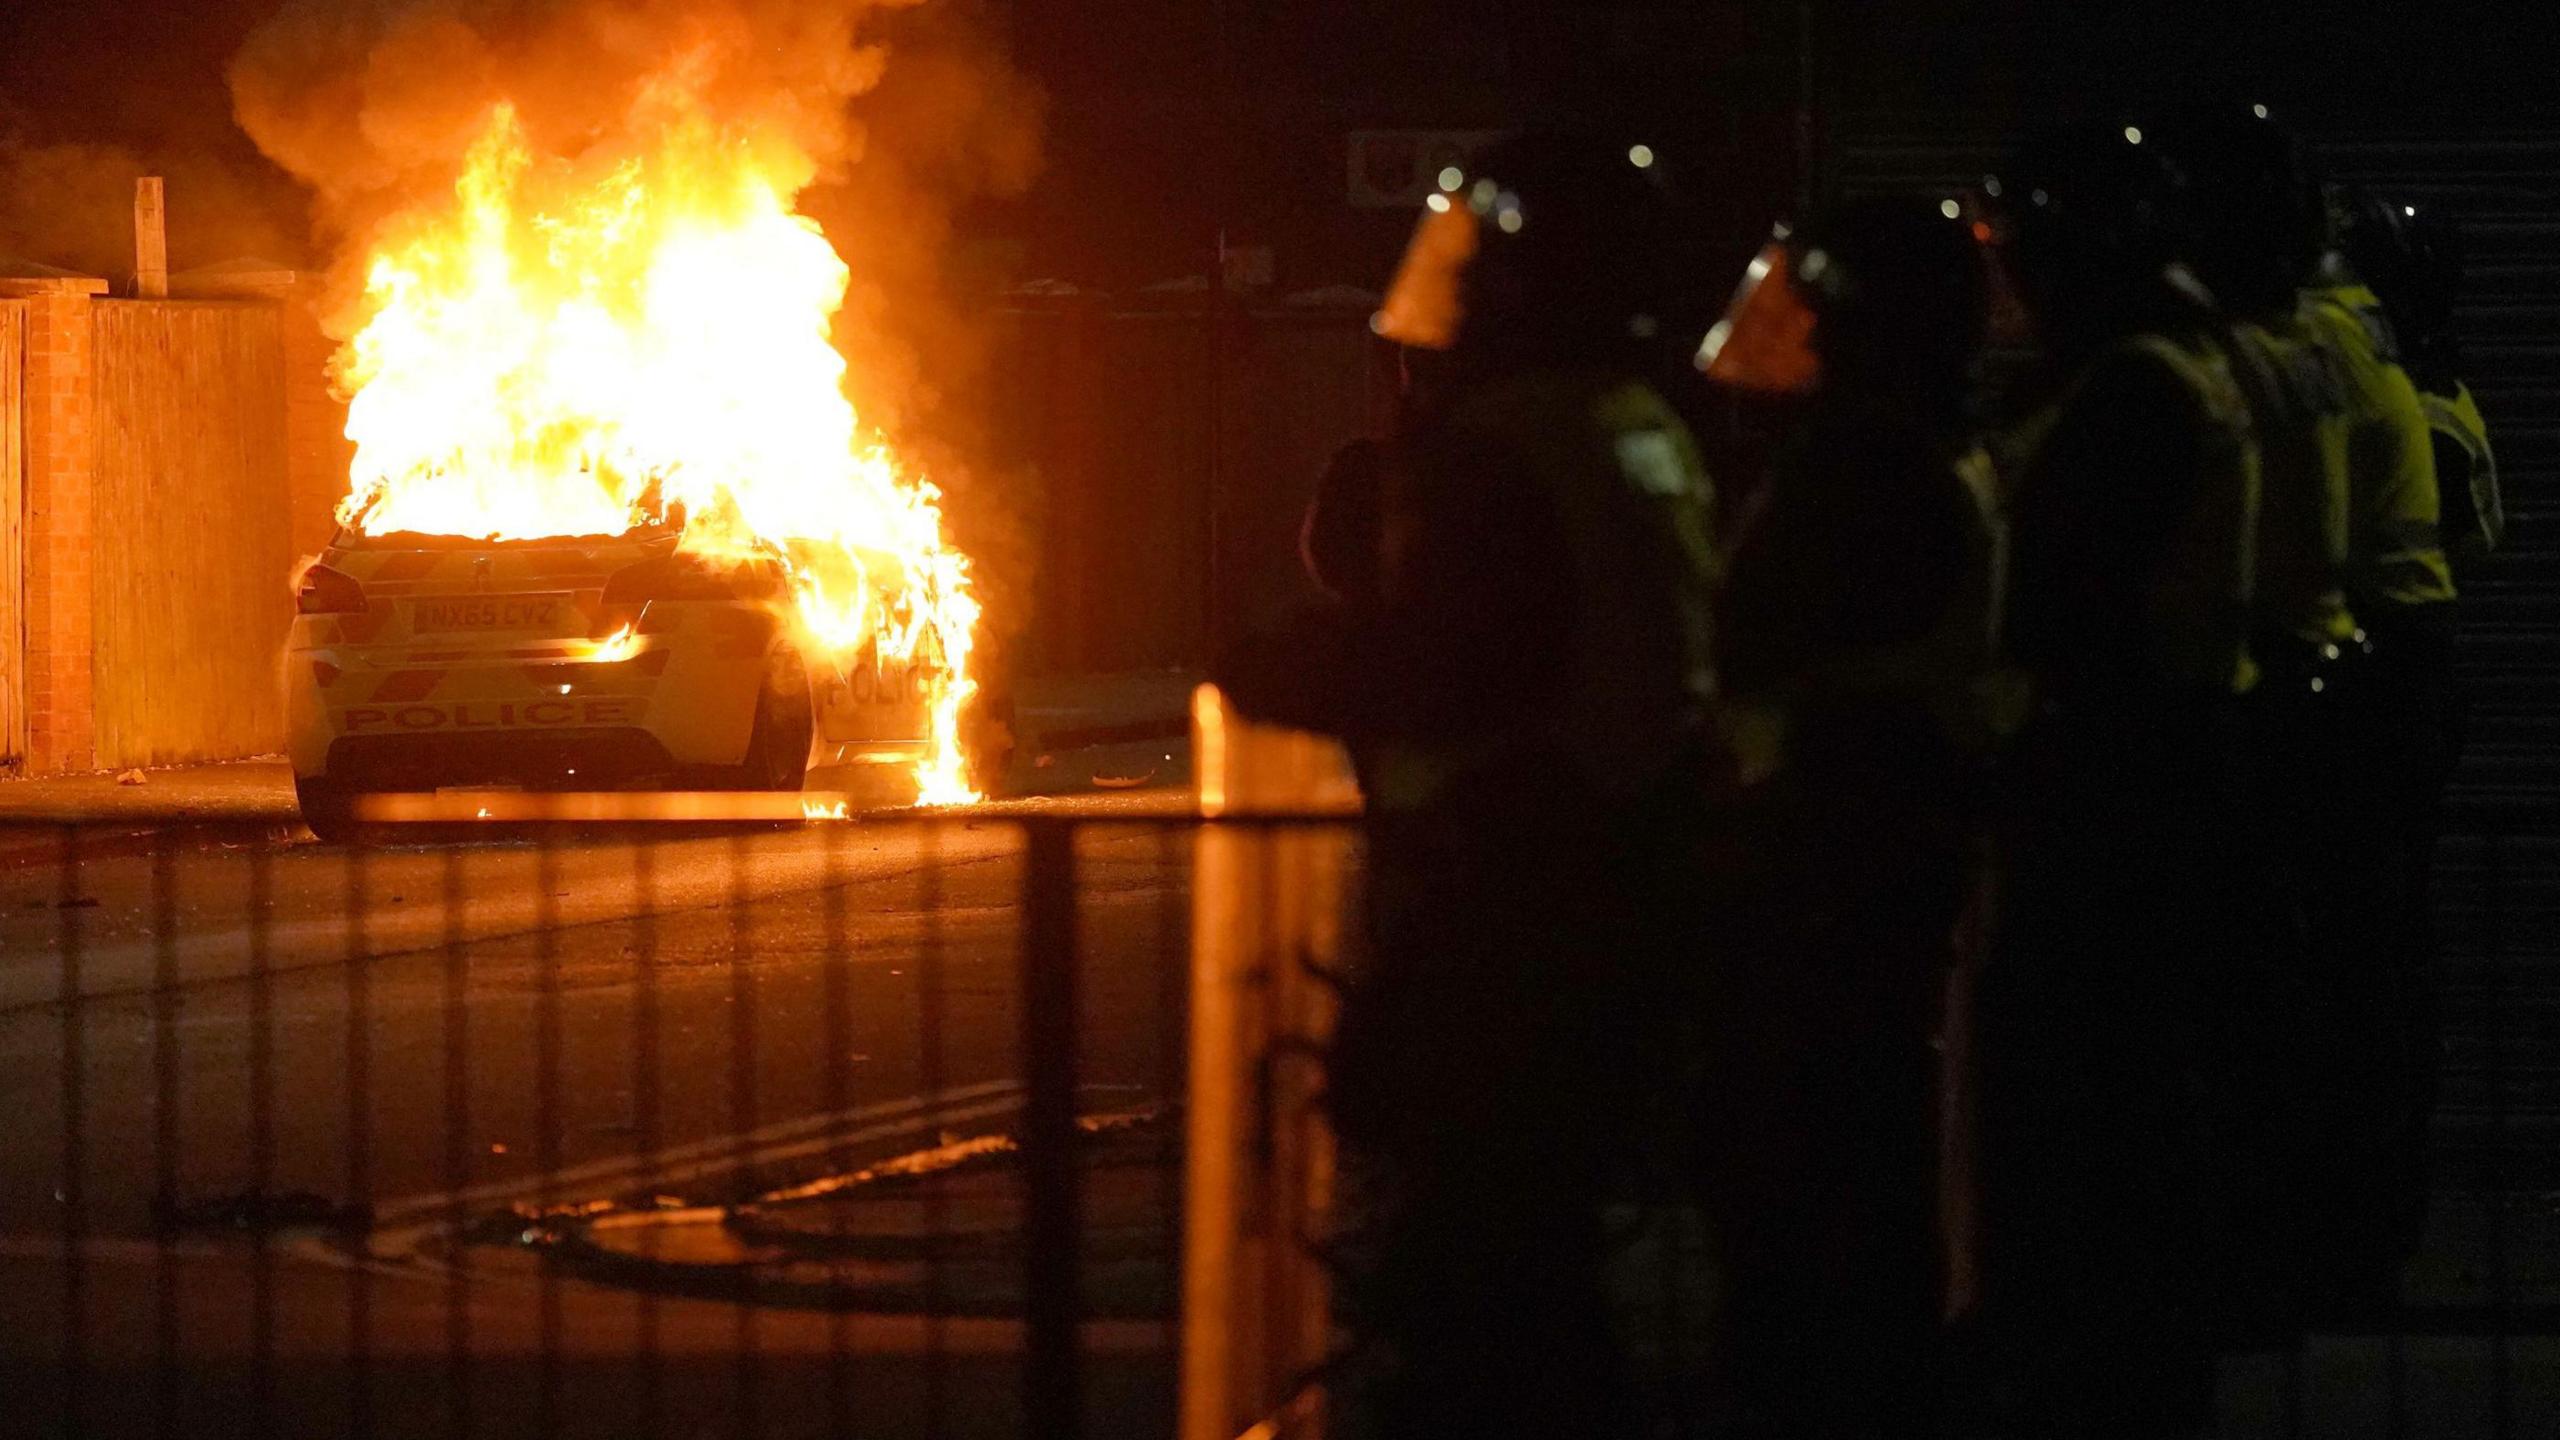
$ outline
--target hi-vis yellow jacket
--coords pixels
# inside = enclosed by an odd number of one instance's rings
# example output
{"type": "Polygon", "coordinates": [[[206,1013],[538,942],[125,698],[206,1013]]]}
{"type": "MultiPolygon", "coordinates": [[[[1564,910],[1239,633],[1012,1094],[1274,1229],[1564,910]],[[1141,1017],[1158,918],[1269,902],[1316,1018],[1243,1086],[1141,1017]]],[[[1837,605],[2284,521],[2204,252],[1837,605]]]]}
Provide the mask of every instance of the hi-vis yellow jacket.
{"type": "Polygon", "coordinates": [[[2504,541],[2505,517],[2496,461],[2483,418],[2469,387],[2456,380],[2451,396],[2421,389],[2419,398],[2434,438],[2433,455],[2437,468],[2441,502],[2453,507],[2468,499],[2467,523],[2446,522],[2452,546],[2466,553],[2488,553],[2504,541]]]}
{"type": "Polygon", "coordinates": [[[2342,587],[2349,543],[2351,410],[2343,359],[2299,316],[2231,326],[2233,375],[2247,399],[2261,458],[2262,488],[2257,534],[2253,635],[2258,643],[2315,651],[2352,643],[2357,629],[2342,587]]]}
{"type": "Polygon", "coordinates": [[[2350,403],[2349,470],[2350,511],[2346,578],[2349,603],[2363,613],[2364,607],[2413,606],[2450,602],[2456,594],[2440,536],[2441,505],[2429,423],[2415,386],[2399,364],[2392,333],[2377,298],[2363,285],[2338,285],[2308,291],[2303,312],[2342,362],[2350,403]]]}
{"type": "Polygon", "coordinates": [[[2255,687],[2260,671],[2249,646],[2262,472],[2248,407],[2223,348],[2200,333],[2141,333],[2119,340],[2093,359],[2056,399],[2009,438],[2004,466],[2012,475],[2012,649],[2046,683],[2120,685],[2197,695],[2245,693],[2255,687]]]}

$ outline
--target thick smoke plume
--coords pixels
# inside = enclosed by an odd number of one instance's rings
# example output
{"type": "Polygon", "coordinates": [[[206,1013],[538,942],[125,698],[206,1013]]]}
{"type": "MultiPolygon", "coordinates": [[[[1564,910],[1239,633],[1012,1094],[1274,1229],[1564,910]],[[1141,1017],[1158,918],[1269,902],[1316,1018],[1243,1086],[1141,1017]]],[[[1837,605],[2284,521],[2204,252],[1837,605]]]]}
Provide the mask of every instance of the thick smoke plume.
{"type": "Polygon", "coordinates": [[[122,288],[129,283],[135,263],[133,216],[135,179],[148,175],[165,176],[169,200],[169,259],[173,271],[249,257],[291,264],[302,253],[294,200],[272,173],[247,156],[245,164],[208,146],[180,143],[141,145],[82,141],[40,142],[0,108],[0,254],[108,279],[122,288]]]}
{"type": "Polygon", "coordinates": [[[295,0],[244,44],[230,71],[236,119],[266,155],[310,188],[321,248],[333,261],[326,327],[343,338],[360,326],[363,267],[376,246],[452,206],[454,181],[496,106],[511,106],[539,163],[600,174],[630,155],[672,87],[709,118],[766,174],[801,191],[800,208],[821,222],[853,274],[832,338],[849,360],[848,388],[867,425],[928,462],[960,544],[977,557],[997,624],[1017,620],[1014,530],[998,487],[963,470],[975,431],[968,402],[986,350],[967,294],[986,279],[969,271],[959,229],[971,204],[1019,192],[1038,164],[1039,93],[1008,59],[977,0],[295,0]]]}

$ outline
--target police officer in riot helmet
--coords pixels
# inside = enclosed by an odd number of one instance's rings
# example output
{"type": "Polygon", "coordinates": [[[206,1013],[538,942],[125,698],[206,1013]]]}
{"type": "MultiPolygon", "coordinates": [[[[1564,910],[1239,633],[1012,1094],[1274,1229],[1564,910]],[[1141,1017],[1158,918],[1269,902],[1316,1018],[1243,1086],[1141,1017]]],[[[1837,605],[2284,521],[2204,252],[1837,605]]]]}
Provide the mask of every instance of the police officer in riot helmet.
{"type": "Polygon", "coordinates": [[[2261,103],[2226,100],[2184,105],[2138,122],[2151,144],[2179,172],[2188,261],[2228,316],[2259,319],[2290,312],[2326,248],[2327,216],[2323,190],[2300,139],[2261,103]]]}
{"type": "Polygon", "coordinates": [[[1997,501],[1971,403],[1987,324],[1987,266],[1969,214],[1934,197],[1852,202],[1772,240],[1701,352],[1706,376],[1729,392],[1799,398],[1796,420],[1732,545],[1718,618],[1719,674],[1739,776],[1736,861],[1747,868],[1733,930],[1713,960],[1719,978],[1705,1053],[1703,1184],[1721,1267],[1727,1353],[1720,1378],[1742,1434],[1865,1436],[1930,1434],[1938,1398],[1943,1259],[1937,1215],[1937,1054],[1958,916],[1973,889],[1981,769],[2001,719],[1989,706],[2000,546],[1997,501]]]}
{"type": "Polygon", "coordinates": [[[2249,858],[2266,880],[2257,1008],[2235,1011],[2235,1026],[2259,1032],[2257,1090],[2291,1099],[2259,1112],[2255,1193],[2232,1216],[2258,1238],[2243,1250],[2265,1260],[2254,1321],[2235,1341],[2278,1343],[2299,1329],[2301,1309],[2379,1261],[2374,1196],[2389,1193],[2384,1138],[2395,1130],[2400,1011],[2368,868],[2347,863],[2371,828],[2356,709],[2369,689],[2368,645],[2346,586],[2360,455],[2354,361],[2301,298],[2327,243],[2327,206],[2302,145],[2263,105],[2235,101],[2186,107],[2146,123],[2145,130],[2188,180],[2194,264],[2226,309],[2225,343],[2248,404],[2262,460],[2249,643],[2260,674],[2238,733],[2247,750],[2249,858]]]}
{"type": "Polygon", "coordinates": [[[1996,185],[2005,266],[2034,322],[2042,364],[2026,386],[2028,417],[2010,439],[2019,579],[2011,612],[2016,649],[2040,671],[2051,708],[2122,694],[2180,700],[2229,696],[2255,683],[2246,640],[2248,580],[2246,520],[2255,499],[2256,454],[2216,336],[2221,320],[2213,296],[2184,262],[2179,178],[2133,125],[2080,127],[2025,149],[1996,185]],[[2115,430],[2137,431],[2134,451],[2112,451],[2115,430]],[[2151,485],[2118,471],[2138,468],[2159,475],[2151,485]]]}
{"type": "Polygon", "coordinates": [[[1708,490],[1689,435],[1659,390],[1675,293],[1672,202],[1648,148],[1561,128],[1522,134],[1491,149],[1434,196],[1373,324],[1387,339],[1440,356],[1427,388],[1410,399],[1398,426],[1387,501],[1382,640],[1395,656],[1373,697],[1389,730],[1414,736],[1431,759],[1383,798],[1389,810],[1475,803],[1484,788],[1450,782],[1451,746],[1515,765],[1534,749],[1560,760],[1543,788],[1560,786],[1585,808],[1647,793],[1693,755],[1712,678],[1707,642],[1708,490]]]}
{"type": "Polygon", "coordinates": [[[2446,205],[2394,199],[2362,189],[2331,187],[2331,217],[2338,244],[2335,259],[2372,289],[2391,324],[2401,361],[2417,389],[2431,429],[2442,513],[2440,527],[2459,560],[2476,560],[2495,550],[2504,538],[2505,518],[2495,459],[2477,403],[2464,380],[2465,368],[2454,306],[2462,284],[2464,264],[2460,229],[2446,205]]]}
{"type": "Polygon", "coordinates": [[[2361,1285],[2336,1297],[2364,1318],[2398,1301],[2398,1270],[2417,1247],[2426,1214],[2428,1131],[2441,1071],[2440,982],[2435,969],[2430,884],[2442,797],[2461,749],[2462,706],[2453,667],[2458,573],[2498,544],[2505,524],[2494,457],[2478,406],[2461,380],[2451,307],[2460,269],[2458,233],[2434,207],[2347,192],[2338,196],[2338,248],[2304,301],[2348,359],[2358,424],[2351,487],[2348,582],[2372,645],[2355,706],[2359,813],[2333,863],[2364,944],[2352,953],[2369,961],[2375,1003],[2358,1052],[2342,1055],[2375,1122],[2362,1152],[2364,1224],[2352,1237],[2370,1264],[2361,1285]]]}
{"type": "Polygon", "coordinates": [[[1979,1001],[1984,1230],[1977,1320],[2002,1434],[2173,1435],[2202,1429],[2212,1401],[2208,1322],[2227,1268],[2226,1118],[2228,985],[2254,952],[2247,930],[2263,910],[2238,853],[2231,710],[2256,681],[2248,644],[2250,561],[2259,461],[2209,293],[2182,262],[2178,178],[2136,125],[2068,130],[2027,149],[1994,181],[2005,264],[2034,320],[2044,358],[2006,442],[2013,562],[2007,633],[2038,699],[2016,747],[2004,833],[2005,907],[1979,1001]]]}
{"type": "Polygon", "coordinates": [[[2189,106],[2143,123],[2150,142],[2184,177],[2186,254],[2226,318],[2221,334],[2248,402],[2263,461],[2250,634],[2253,658],[2264,676],[2258,693],[2291,699],[2309,693],[2334,706],[2359,648],[2357,623],[2343,588],[2348,550],[2353,415],[2347,366],[2302,304],[2301,294],[2327,244],[2328,217],[2321,188],[2301,144],[2262,104],[2231,102],[2189,106]]]}
{"type": "MultiPolygon", "coordinates": [[[[2326,247],[2328,220],[2321,187],[2299,142],[2263,105],[2235,102],[2189,106],[2143,123],[2152,143],[2184,177],[2187,255],[2224,314],[2223,338],[2250,406],[2262,453],[2263,471],[2251,643],[2268,688],[2292,693],[2353,657],[2357,627],[2343,589],[2349,519],[2350,407],[2345,363],[2302,307],[2301,295],[2326,247]]],[[[2329,674],[2318,691],[2342,690],[2344,674],[2329,674]]]]}
{"type": "Polygon", "coordinates": [[[2031,314],[2048,389],[2077,375],[2099,350],[2127,336],[2153,330],[2190,331],[2210,324],[2211,300],[2191,273],[2179,274],[2181,184],[2156,151],[2141,148],[2139,128],[2089,123],[2041,136],[2023,146],[2001,173],[1985,181],[2007,277],[2031,314]]]}
{"type": "Polygon", "coordinates": [[[1687,977],[1695,968],[1701,753],[1711,680],[1707,487],[1690,435],[1660,391],[1674,224],[1652,152],[1626,139],[1546,130],[1498,144],[1435,193],[1374,324],[1381,335],[1439,358],[1407,406],[1384,462],[1374,598],[1346,645],[1343,728],[1359,736],[1367,813],[1373,955],[1348,981],[1329,1069],[1329,1099],[1347,1158],[1341,1297],[1357,1358],[1335,1392],[1380,1435],[1620,1435],[1634,1422],[1600,1282],[1610,1243],[1601,1210],[1628,1186],[1630,1162],[1676,1130],[1687,977]]]}

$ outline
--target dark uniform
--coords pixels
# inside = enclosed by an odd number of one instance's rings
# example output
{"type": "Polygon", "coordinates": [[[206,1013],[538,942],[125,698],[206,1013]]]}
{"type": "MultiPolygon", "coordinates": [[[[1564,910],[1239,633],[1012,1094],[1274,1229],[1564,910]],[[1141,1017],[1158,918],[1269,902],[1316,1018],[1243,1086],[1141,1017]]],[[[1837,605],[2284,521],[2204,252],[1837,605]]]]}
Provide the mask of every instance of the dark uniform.
{"type": "MultiPolygon", "coordinates": [[[[2384,832],[2398,838],[2395,870],[2402,886],[2399,940],[2406,1072],[2394,1149],[2398,1184],[2395,1240],[2401,1254],[2413,1249],[2425,1220],[2429,1120],[2436,1102],[2442,1053],[2428,886],[2443,788],[2460,754],[2464,705],[2451,669],[2450,624],[2397,626],[2405,611],[2386,596],[2378,610],[2386,630],[2378,637],[2383,717],[2396,705],[2400,720],[2377,725],[2379,759],[2396,767],[2402,784],[2380,797],[2384,832]]],[[[2496,459],[2484,419],[2466,383],[2455,310],[2463,269],[2460,230],[2443,207],[2397,203],[2373,194],[2340,192],[2342,267],[2368,283],[2382,304],[2400,360],[2415,387],[2429,433],[2439,511],[2438,538],[2456,579],[2503,543],[2505,514],[2496,459]]],[[[2450,587],[2428,572],[2410,592],[2419,598],[2418,616],[2451,616],[2450,587]]]]}
{"type": "Polygon", "coordinates": [[[1709,377],[1748,394],[1798,394],[1803,405],[1728,559],[1717,633],[1727,732],[1739,752],[1737,920],[1715,957],[1704,1120],[1706,1193],[1721,1266],[1736,1433],[1839,1437],[1931,1434],[1941,1393],[1940,1338],[1947,1301],[1939,1198],[1939,1053],[1958,917],[1973,893],[2001,540],[1988,458],[1973,441],[1967,400],[1986,321],[1983,255],[1965,226],[1929,201],[1855,204],[1771,245],[1707,358],[1709,377]]]}
{"type": "Polygon", "coordinates": [[[1710,694],[1708,488],[1689,435],[1649,378],[1655,314],[1640,281],[1662,261],[1644,248],[1660,193],[1627,149],[1551,136],[1517,139],[1483,158],[1426,219],[1378,322],[1389,339],[1449,350],[1443,374],[1401,424],[1386,473],[1378,609],[1349,645],[1350,703],[1363,747],[1375,953],[1345,992],[1329,1087],[1351,1197],[1340,1296],[1362,1361],[1342,1389],[1380,1435],[1566,1436],[1624,1434],[1632,1411],[1610,1322],[1603,1210],[1674,1134],[1694,999],[1705,708],[1710,694]]]}
{"type": "Polygon", "coordinates": [[[2373,781],[2359,735],[2372,658],[2349,576],[2359,504],[2356,476],[2365,441],[2356,360],[2299,297],[2328,243],[2327,206],[2300,143],[2261,107],[2197,106],[2143,126],[2185,175],[2192,201],[2189,243],[2197,271],[2231,318],[2224,334],[2252,417],[2263,468],[2249,639],[2261,676],[2243,708],[2248,839],[2242,857],[2263,880],[2256,952],[2247,957],[2258,1009],[2231,1014],[2235,1033],[2254,1037],[2254,1055],[2236,1052],[2229,1082],[2264,1097],[2234,1141],[2232,1241],[2240,1279],[2222,1315],[2226,1344],[2281,1346],[2379,1249],[2364,1218],[2380,1171],[2374,1138],[2390,1128],[2377,1111],[2373,1076],[2397,1070],[2397,1036],[2377,1022],[2397,1001],[2365,874],[2342,862],[2366,832],[2373,781]]]}
{"type": "Polygon", "coordinates": [[[2440,1047],[2428,890],[2442,792],[2459,749],[2452,669],[2457,590],[2443,538],[2433,435],[2420,394],[2400,364],[2393,329],[2373,293],[2359,285],[2334,284],[2309,292],[2303,304],[2346,365],[2351,406],[2349,596],[2371,645],[2354,696],[2351,764],[2357,801],[2330,860],[2340,911],[2338,960],[2363,981],[2336,1012],[2343,1043],[2332,1062],[2335,1081],[2364,1113],[2339,1168],[2345,1230],[2336,1238],[2342,1252],[2364,1263],[2346,1267],[2334,1302],[2368,1308],[2395,1300],[2398,1270],[2416,1249],[2425,1214],[2427,1119],[2434,1106],[2440,1047]]]}
{"type": "Polygon", "coordinates": [[[2262,908],[2245,854],[2235,708],[2258,679],[2248,644],[2261,469],[2245,403],[2205,296],[2172,268],[2171,175],[2131,140],[2110,134],[2076,136],[2000,177],[2013,229],[2006,248],[2048,354],[2044,398],[2015,434],[2011,647],[2038,686],[2038,708],[2019,744],[2006,858],[2009,900],[1981,1000],[1985,1198],[1981,1322],[1996,1388],[1995,1426],[2020,1435],[2170,1434],[2201,1429],[2210,1411],[2210,1320],[2231,1267],[2232,1137],[2253,1123],[2231,1082],[2234,1057],[2252,1037],[2230,1033],[2230,1016],[2256,1014],[2253,925],[2262,908]]]}

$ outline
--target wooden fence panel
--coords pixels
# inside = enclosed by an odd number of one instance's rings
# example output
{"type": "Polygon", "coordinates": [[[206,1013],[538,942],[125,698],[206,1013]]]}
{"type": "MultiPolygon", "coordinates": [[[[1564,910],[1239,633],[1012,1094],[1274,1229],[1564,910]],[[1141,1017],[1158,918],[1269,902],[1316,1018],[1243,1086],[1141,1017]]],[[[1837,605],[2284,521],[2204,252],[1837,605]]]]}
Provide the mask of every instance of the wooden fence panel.
{"type": "Polygon", "coordinates": [[[270,305],[178,301],[101,301],[94,306],[97,452],[93,568],[94,693],[97,757],[102,767],[174,763],[274,752],[284,743],[279,664],[291,615],[289,585],[293,563],[280,314],[270,305]]]}
{"type": "Polygon", "coordinates": [[[0,301],[0,772],[19,768],[26,752],[25,649],[24,529],[25,495],[23,472],[22,401],[27,305],[22,301],[0,301]]]}

